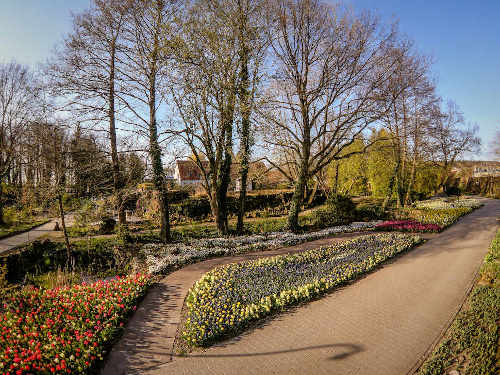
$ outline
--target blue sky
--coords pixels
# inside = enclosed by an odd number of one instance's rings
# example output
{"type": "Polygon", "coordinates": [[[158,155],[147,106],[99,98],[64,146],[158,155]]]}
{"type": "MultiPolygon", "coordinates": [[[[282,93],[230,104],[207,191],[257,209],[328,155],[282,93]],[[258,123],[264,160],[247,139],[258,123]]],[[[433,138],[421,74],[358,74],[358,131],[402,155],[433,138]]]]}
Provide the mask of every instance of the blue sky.
{"type": "MultiPolygon", "coordinates": [[[[459,104],[468,121],[479,123],[480,135],[483,141],[483,153],[477,157],[488,158],[486,151],[495,131],[500,129],[500,23],[498,19],[500,12],[500,0],[494,0],[345,0],[356,9],[369,9],[380,15],[384,21],[399,20],[400,30],[413,40],[421,52],[434,58],[433,73],[437,78],[439,94],[446,100],[453,99],[459,104]]],[[[50,54],[53,47],[71,28],[70,11],[78,12],[88,6],[90,0],[0,0],[0,61],[9,61],[13,59],[25,64],[34,65],[45,60],[50,54]]]]}

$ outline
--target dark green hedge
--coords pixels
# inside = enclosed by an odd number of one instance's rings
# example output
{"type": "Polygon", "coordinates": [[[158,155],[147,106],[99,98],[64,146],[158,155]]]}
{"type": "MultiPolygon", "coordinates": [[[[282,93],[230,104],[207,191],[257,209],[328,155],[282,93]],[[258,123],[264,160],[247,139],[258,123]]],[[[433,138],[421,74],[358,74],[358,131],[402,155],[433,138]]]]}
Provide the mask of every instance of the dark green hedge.
{"type": "MultiPolygon", "coordinates": [[[[288,207],[294,192],[280,192],[278,193],[252,195],[248,195],[246,199],[246,212],[284,206],[288,207]]],[[[173,214],[181,215],[191,219],[199,219],[207,217],[211,214],[210,202],[206,196],[186,199],[179,203],[171,205],[173,214]]],[[[228,213],[231,215],[237,215],[239,208],[239,198],[236,196],[227,196],[228,213]]],[[[314,207],[324,203],[326,200],[326,193],[320,192],[315,195],[313,200],[309,206],[314,207]]]]}

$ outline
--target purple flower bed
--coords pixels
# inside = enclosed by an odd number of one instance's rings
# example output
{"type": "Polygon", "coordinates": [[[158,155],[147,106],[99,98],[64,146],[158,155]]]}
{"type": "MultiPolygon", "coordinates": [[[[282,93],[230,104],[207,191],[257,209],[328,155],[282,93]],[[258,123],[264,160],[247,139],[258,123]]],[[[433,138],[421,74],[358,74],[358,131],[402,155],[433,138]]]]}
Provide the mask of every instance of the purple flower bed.
{"type": "Polygon", "coordinates": [[[401,220],[397,221],[387,221],[376,225],[374,229],[381,231],[392,231],[415,232],[440,232],[443,228],[436,224],[429,224],[421,223],[416,221],[408,220],[401,220]]]}

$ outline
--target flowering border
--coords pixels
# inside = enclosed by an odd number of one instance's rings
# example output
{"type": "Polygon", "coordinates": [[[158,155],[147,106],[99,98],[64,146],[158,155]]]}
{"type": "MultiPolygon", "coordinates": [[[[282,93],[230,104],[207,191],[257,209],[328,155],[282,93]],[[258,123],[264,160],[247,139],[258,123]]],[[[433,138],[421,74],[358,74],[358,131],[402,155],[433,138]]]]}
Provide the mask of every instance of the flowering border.
{"type": "Polygon", "coordinates": [[[59,374],[70,373],[85,374],[101,360],[112,342],[120,331],[128,315],[136,309],[136,304],[144,295],[151,282],[150,276],[138,275],[87,284],[81,284],[68,287],[44,290],[45,289],[28,288],[15,292],[5,300],[0,315],[0,371],[6,374],[54,373],[59,374]]]}
{"type": "Polygon", "coordinates": [[[370,230],[380,221],[373,222],[359,223],[353,223],[349,225],[335,226],[318,231],[301,234],[296,234],[289,232],[276,232],[259,235],[244,236],[229,238],[220,238],[193,240],[187,243],[180,243],[164,245],[158,244],[150,244],[144,245],[141,249],[141,253],[145,259],[148,271],[152,274],[165,273],[173,268],[219,256],[226,256],[275,249],[280,247],[293,246],[298,244],[328,237],[336,234],[370,230]]]}
{"type": "Polygon", "coordinates": [[[205,274],[191,289],[186,299],[187,315],[181,337],[188,346],[207,346],[224,337],[234,335],[245,329],[249,323],[284,309],[288,306],[313,299],[333,289],[341,284],[373,269],[382,262],[402,252],[410,249],[421,242],[421,237],[406,234],[392,233],[364,236],[329,247],[312,250],[297,254],[279,256],[218,267],[205,274]]]}
{"type": "Polygon", "coordinates": [[[440,225],[423,223],[417,221],[411,220],[398,220],[394,221],[387,221],[376,225],[374,229],[377,231],[390,231],[413,232],[422,232],[420,233],[428,232],[432,232],[434,233],[442,231],[444,229],[440,225]]]}

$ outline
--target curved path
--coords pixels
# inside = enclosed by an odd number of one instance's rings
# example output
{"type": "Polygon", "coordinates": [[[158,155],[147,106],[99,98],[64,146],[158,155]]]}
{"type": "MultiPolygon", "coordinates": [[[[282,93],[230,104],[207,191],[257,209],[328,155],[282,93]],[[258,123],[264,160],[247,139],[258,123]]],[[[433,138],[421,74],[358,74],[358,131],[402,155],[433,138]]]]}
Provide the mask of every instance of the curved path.
{"type": "MultiPolygon", "coordinates": [[[[128,325],[124,336],[112,351],[102,372],[106,374],[362,374],[404,374],[412,372],[418,362],[434,344],[459,309],[474,282],[475,276],[499,225],[500,201],[485,200],[486,206],[475,211],[444,232],[431,238],[427,243],[395,259],[369,275],[316,301],[292,310],[264,323],[257,328],[205,351],[191,354],[184,358],[172,357],[172,345],[185,293],[202,273],[221,263],[226,263],[259,256],[263,254],[233,258],[215,259],[190,266],[171,274],[149,294],[128,325]]],[[[319,246],[318,241],[291,248],[296,251],[319,246]]],[[[265,253],[270,256],[291,249],[283,249],[265,253]]],[[[333,240],[321,240],[325,243],[333,240]]]]}

